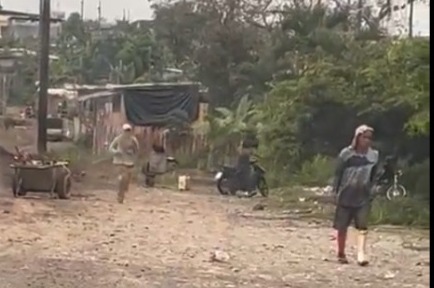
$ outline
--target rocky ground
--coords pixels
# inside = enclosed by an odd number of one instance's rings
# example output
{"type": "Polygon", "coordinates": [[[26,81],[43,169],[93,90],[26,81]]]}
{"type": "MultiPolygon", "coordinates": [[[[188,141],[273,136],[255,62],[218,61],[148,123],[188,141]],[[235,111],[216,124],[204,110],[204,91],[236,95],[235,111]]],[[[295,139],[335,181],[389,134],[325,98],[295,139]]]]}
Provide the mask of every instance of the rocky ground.
{"type": "MultiPolygon", "coordinates": [[[[404,229],[378,228],[369,235],[371,265],[363,269],[353,263],[344,266],[337,264],[334,258],[334,241],[328,223],[317,221],[306,221],[265,211],[252,211],[252,207],[261,200],[218,196],[213,188],[199,188],[191,192],[178,192],[162,189],[148,189],[136,187],[130,192],[124,205],[116,204],[114,192],[109,189],[76,188],[73,199],[65,201],[48,199],[46,195],[29,196],[25,199],[12,199],[6,188],[0,193],[0,288],[41,287],[45,288],[72,287],[90,288],[133,287],[161,288],[252,287],[276,288],[283,287],[343,287],[429,287],[429,238],[419,231],[404,229]]],[[[350,240],[349,258],[355,259],[354,236],[350,240]]]]}
{"type": "MultiPolygon", "coordinates": [[[[355,265],[354,234],[349,241],[349,257],[354,261],[344,266],[337,264],[334,258],[334,241],[329,221],[300,220],[294,215],[268,211],[253,211],[260,199],[241,199],[234,197],[220,197],[212,186],[206,185],[193,185],[194,190],[190,192],[178,192],[166,189],[134,187],[128,196],[125,205],[116,204],[112,184],[101,186],[102,182],[111,182],[114,178],[103,164],[96,168],[100,175],[96,181],[88,180],[94,185],[75,185],[71,200],[54,200],[45,195],[31,194],[22,199],[13,199],[7,180],[10,171],[7,166],[8,156],[0,153],[0,193],[0,288],[12,287],[55,288],[61,287],[100,288],[118,287],[123,288],[191,288],[224,287],[245,288],[259,287],[268,288],[293,287],[313,288],[324,287],[344,288],[353,287],[429,287],[429,232],[386,227],[373,229],[369,236],[369,252],[372,264],[364,269],[355,265]]],[[[14,145],[26,146],[33,142],[32,129],[23,129],[0,134],[0,145],[12,152],[14,145]]],[[[90,171],[87,178],[97,174],[90,171]]]]}

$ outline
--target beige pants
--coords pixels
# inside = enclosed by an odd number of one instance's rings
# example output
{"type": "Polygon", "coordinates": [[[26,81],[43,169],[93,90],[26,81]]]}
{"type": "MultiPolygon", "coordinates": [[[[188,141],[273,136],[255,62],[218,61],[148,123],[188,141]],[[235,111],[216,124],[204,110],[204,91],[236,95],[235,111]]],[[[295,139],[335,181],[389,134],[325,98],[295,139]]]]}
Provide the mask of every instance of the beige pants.
{"type": "Polygon", "coordinates": [[[134,166],[132,165],[125,165],[119,164],[117,165],[116,165],[118,169],[119,189],[118,190],[117,199],[119,203],[123,203],[124,202],[125,194],[128,192],[130,183],[131,182],[132,174],[134,166]]]}

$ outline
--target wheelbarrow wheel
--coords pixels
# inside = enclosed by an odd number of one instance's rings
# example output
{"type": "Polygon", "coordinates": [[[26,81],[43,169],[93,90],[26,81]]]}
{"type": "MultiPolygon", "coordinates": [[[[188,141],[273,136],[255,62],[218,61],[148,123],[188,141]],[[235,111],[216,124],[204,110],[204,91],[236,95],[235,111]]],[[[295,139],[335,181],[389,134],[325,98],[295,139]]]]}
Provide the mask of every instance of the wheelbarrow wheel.
{"type": "Polygon", "coordinates": [[[22,178],[16,175],[13,179],[12,182],[12,189],[14,197],[23,196],[25,196],[27,192],[23,189],[22,184],[22,178]]]}
{"type": "Polygon", "coordinates": [[[69,176],[65,176],[58,179],[58,182],[57,180],[55,191],[60,199],[68,199],[70,198],[70,194],[71,186],[72,185],[71,180],[69,176]]]}

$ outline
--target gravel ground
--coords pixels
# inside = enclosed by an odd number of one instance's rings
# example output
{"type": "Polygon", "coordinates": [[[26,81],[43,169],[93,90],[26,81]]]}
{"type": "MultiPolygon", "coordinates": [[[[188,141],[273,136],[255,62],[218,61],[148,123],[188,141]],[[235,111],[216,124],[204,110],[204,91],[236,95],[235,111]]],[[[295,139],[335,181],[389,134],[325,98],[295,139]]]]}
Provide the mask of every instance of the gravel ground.
{"type": "Polygon", "coordinates": [[[29,196],[25,199],[14,199],[2,192],[0,198],[0,280],[0,288],[41,287],[45,288],[72,287],[90,288],[129,287],[165,288],[248,287],[301,287],[305,288],[330,287],[429,287],[429,238],[419,231],[378,228],[369,234],[369,253],[372,265],[363,269],[355,265],[354,234],[349,241],[349,256],[352,263],[343,266],[336,263],[334,256],[334,243],[331,230],[326,223],[272,217],[265,211],[251,211],[257,200],[253,199],[224,198],[205,191],[183,193],[160,189],[147,189],[135,187],[127,196],[127,202],[123,205],[115,204],[115,193],[110,190],[95,190],[79,189],[71,200],[66,201],[49,199],[44,195],[29,196]]]}

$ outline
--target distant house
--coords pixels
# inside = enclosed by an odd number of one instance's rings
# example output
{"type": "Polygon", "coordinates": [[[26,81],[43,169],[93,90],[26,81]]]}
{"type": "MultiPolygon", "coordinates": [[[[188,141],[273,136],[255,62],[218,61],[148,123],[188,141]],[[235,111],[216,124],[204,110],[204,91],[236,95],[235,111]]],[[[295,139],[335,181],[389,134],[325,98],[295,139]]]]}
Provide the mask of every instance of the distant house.
{"type": "MultiPolygon", "coordinates": [[[[39,37],[39,15],[37,14],[27,13],[15,11],[4,10],[0,10],[0,38],[8,38],[24,40],[27,39],[35,39],[39,37]]],[[[65,13],[53,11],[52,16],[50,27],[50,38],[54,40],[60,35],[61,31],[61,23],[65,18],[65,13]]]]}
{"type": "Polygon", "coordinates": [[[134,26],[139,29],[149,29],[153,28],[154,22],[154,20],[136,20],[130,23],[132,24],[130,25],[134,26]]]}
{"type": "Polygon", "coordinates": [[[47,92],[47,116],[50,117],[57,117],[59,104],[60,105],[61,105],[65,102],[71,102],[77,99],[77,93],[76,91],[59,88],[49,88],[47,92]]]}
{"type": "Polygon", "coordinates": [[[93,23],[94,28],[93,26],[90,30],[91,32],[92,38],[99,39],[104,39],[108,37],[117,33],[116,29],[116,24],[103,21],[97,23],[93,23]]]}

